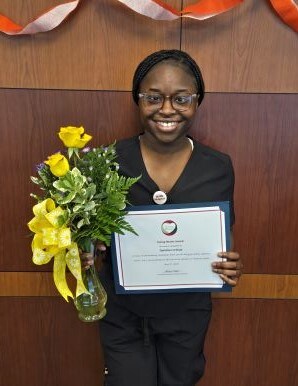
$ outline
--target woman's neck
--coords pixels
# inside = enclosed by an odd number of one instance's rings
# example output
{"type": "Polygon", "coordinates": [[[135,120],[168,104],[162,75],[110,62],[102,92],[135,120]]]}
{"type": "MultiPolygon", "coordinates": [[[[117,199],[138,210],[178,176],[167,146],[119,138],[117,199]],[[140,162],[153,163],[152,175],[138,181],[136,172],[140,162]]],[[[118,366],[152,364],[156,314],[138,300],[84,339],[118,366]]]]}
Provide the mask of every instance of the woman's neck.
{"type": "Polygon", "coordinates": [[[186,166],[192,154],[192,144],[187,137],[184,136],[174,143],[157,143],[154,141],[152,146],[151,142],[148,143],[146,135],[140,135],[140,148],[144,164],[147,172],[150,177],[163,192],[170,192],[186,166]]]}
{"type": "Polygon", "coordinates": [[[192,145],[188,137],[184,136],[179,138],[172,142],[162,142],[158,140],[148,133],[145,133],[139,136],[140,144],[142,149],[146,149],[148,152],[155,153],[160,156],[170,156],[177,153],[186,151],[188,149],[193,146],[192,145]]]}

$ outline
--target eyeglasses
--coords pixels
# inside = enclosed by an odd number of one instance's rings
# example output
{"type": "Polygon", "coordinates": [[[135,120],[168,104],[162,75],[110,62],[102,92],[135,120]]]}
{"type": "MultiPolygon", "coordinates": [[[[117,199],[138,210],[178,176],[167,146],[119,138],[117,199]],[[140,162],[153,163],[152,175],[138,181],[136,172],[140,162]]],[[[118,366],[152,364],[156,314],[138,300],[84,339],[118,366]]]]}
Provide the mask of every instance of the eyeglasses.
{"type": "Polygon", "coordinates": [[[191,107],[194,98],[198,97],[198,94],[182,93],[184,94],[176,94],[168,96],[162,94],[154,93],[139,93],[138,95],[142,100],[144,107],[151,110],[160,110],[163,106],[166,99],[170,99],[171,103],[173,109],[180,112],[185,111],[191,107]]]}

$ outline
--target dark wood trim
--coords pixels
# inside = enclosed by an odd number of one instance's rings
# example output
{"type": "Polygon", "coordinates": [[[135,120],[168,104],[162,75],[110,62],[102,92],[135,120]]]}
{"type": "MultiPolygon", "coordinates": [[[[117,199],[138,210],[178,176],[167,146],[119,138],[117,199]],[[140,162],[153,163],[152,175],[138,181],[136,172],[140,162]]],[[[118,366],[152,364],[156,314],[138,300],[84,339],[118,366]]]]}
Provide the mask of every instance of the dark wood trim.
{"type": "MultiPolygon", "coordinates": [[[[212,298],[235,298],[268,299],[298,299],[298,275],[281,275],[259,274],[244,274],[241,278],[238,286],[233,289],[231,293],[214,293],[212,298]]],[[[8,297],[13,296],[23,297],[26,296],[32,297],[37,296],[47,296],[54,297],[59,295],[54,285],[51,272],[0,272],[0,296],[8,297]]],[[[68,274],[68,281],[73,288],[73,278],[68,274]]]]}

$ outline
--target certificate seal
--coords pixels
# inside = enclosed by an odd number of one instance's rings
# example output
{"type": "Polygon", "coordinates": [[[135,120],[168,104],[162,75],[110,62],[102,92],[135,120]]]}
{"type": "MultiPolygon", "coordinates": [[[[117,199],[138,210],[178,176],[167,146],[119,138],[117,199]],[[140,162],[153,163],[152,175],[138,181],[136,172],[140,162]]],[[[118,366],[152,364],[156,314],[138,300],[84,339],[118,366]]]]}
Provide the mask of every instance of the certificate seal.
{"type": "Polygon", "coordinates": [[[162,231],[165,235],[170,236],[174,235],[177,231],[177,224],[172,220],[167,220],[162,223],[161,228],[162,231]]]}

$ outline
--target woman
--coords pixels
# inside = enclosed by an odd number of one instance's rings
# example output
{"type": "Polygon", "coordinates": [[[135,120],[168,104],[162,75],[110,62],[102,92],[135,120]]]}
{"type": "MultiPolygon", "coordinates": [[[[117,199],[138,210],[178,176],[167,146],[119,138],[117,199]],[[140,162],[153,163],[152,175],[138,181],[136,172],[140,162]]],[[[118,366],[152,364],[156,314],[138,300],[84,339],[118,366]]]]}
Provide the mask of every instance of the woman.
{"type": "MultiPolygon", "coordinates": [[[[234,177],[232,165],[229,156],[198,143],[187,136],[196,112],[204,97],[204,82],[199,68],[193,59],[186,53],[176,50],[164,50],[154,53],[143,60],[136,69],[133,81],[133,99],[139,108],[141,135],[117,142],[117,154],[121,173],[128,176],[143,176],[130,190],[129,200],[132,205],[154,205],[157,201],[155,192],[162,191],[162,202],[169,204],[211,201],[231,201],[231,225],[234,221],[233,200],[234,177]]],[[[107,315],[100,323],[101,336],[107,369],[106,386],[155,386],[159,385],[178,386],[193,386],[203,375],[205,361],[203,353],[203,346],[211,314],[211,304],[210,293],[203,292],[187,293],[119,295],[115,294],[111,265],[108,258],[100,275],[108,294],[107,315]]],[[[235,287],[240,276],[242,266],[238,252],[228,252],[221,254],[227,261],[213,264],[212,269],[227,283],[235,287]]],[[[98,249],[105,250],[102,244],[98,249]]]]}

